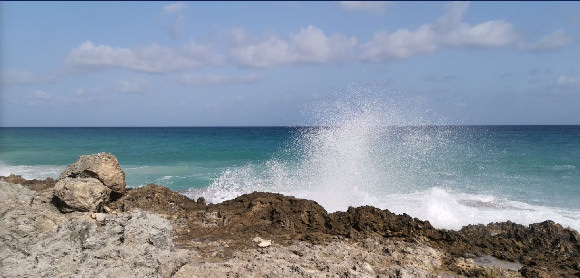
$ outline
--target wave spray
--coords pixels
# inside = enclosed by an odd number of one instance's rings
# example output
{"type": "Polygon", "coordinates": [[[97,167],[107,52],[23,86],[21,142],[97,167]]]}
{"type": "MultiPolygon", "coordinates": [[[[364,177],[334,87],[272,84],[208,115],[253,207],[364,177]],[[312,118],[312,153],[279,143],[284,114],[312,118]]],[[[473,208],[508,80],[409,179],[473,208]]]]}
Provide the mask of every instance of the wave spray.
{"type": "Polygon", "coordinates": [[[313,126],[297,128],[293,141],[281,152],[271,159],[226,170],[205,190],[185,193],[191,197],[204,196],[208,202],[216,203],[255,191],[275,192],[316,201],[329,211],[345,210],[350,206],[370,205],[430,221],[437,228],[458,229],[465,225],[510,220],[518,223],[527,224],[550,219],[576,229],[580,228],[580,212],[532,205],[501,197],[501,185],[495,184],[485,174],[482,163],[493,163],[493,155],[486,150],[477,134],[465,133],[461,126],[446,126],[426,108],[416,101],[403,100],[395,94],[376,96],[366,90],[317,105],[312,114],[313,126]]]}

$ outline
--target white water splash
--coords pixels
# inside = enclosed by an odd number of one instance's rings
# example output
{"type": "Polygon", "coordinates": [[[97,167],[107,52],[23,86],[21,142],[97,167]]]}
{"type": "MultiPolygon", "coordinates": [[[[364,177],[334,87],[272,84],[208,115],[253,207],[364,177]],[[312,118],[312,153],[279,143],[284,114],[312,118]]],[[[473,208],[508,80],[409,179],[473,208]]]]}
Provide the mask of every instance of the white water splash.
{"type": "Polygon", "coordinates": [[[517,223],[528,224],[550,219],[576,230],[580,230],[580,211],[529,205],[525,203],[499,199],[491,195],[473,194],[465,185],[457,184],[457,171],[448,165],[446,159],[463,153],[450,155],[450,152],[463,151],[456,146],[449,148],[454,142],[452,128],[432,129],[428,125],[438,123],[429,120],[425,109],[415,103],[402,102],[398,100],[371,97],[367,94],[357,94],[335,101],[321,104],[314,113],[317,127],[304,128],[282,158],[274,158],[262,164],[252,164],[226,170],[206,190],[194,190],[184,193],[193,198],[203,196],[209,202],[215,203],[234,198],[242,194],[258,191],[274,192],[314,200],[330,211],[345,210],[350,206],[370,205],[430,221],[434,226],[440,228],[457,229],[469,224],[481,224],[510,220],[517,223]]]}

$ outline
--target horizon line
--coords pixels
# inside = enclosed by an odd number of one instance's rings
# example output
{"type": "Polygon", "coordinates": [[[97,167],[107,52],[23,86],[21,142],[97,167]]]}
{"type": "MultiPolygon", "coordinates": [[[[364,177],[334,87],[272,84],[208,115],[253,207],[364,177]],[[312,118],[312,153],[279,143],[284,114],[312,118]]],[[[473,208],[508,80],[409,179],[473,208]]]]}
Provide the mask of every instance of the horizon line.
{"type": "MultiPolygon", "coordinates": [[[[156,125],[146,126],[148,125],[138,126],[126,125],[128,126],[0,126],[0,128],[292,128],[315,127],[329,127],[332,125],[206,125],[191,126],[183,125],[170,125],[164,126],[156,125]]],[[[411,127],[434,126],[475,126],[473,127],[482,126],[580,126],[580,124],[425,124],[413,125],[382,125],[388,127],[411,127]]]]}

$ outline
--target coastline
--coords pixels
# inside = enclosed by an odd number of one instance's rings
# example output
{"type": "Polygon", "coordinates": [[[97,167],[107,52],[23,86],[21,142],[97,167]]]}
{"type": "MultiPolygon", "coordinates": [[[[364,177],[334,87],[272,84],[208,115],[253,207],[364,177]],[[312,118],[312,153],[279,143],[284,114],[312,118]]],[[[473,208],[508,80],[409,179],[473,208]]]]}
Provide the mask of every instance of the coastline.
{"type": "Polygon", "coordinates": [[[131,189],[107,205],[108,213],[75,212],[63,213],[55,206],[52,193],[56,180],[25,180],[17,176],[0,177],[3,200],[1,244],[5,246],[0,265],[7,277],[43,276],[49,275],[118,276],[127,271],[137,276],[170,277],[185,277],[239,275],[244,276],[345,277],[531,277],[580,276],[580,234],[551,221],[524,226],[508,222],[466,226],[458,231],[434,229],[428,222],[370,207],[349,208],[346,212],[327,213],[317,202],[271,193],[255,192],[218,204],[206,204],[202,198],[195,201],[159,185],[131,189]],[[68,252],[58,253],[65,245],[68,252]],[[30,263],[29,267],[22,268],[24,262],[30,263]]]}

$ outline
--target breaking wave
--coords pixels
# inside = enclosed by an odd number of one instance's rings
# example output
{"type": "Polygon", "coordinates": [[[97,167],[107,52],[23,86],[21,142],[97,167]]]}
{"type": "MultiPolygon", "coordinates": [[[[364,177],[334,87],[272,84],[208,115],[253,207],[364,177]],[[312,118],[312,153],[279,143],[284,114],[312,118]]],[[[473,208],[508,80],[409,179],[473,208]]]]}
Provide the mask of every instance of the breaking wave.
{"type": "Polygon", "coordinates": [[[442,129],[430,110],[416,102],[403,101],[395,96],[378,97],[366,92],[360,92],[318,105],[313,113],[315,126],[301,128],[290,145],[283,151],[268,161],[227,169],[206,189],[192,189],[184,193],[191,198],[202,196],[209,202],[216,203],[255,191],[274,192],[314,200],[330,211],[345,210],[350,206],[370,205],[430,221],[437,228],[458,229],[465,225],[510,220],[517,223],[528,224],[550,219],[580,231],[580,211],[534,205],[501,197],[504,191],[501,184],[489,185],[485,175],[478,174],[478,166],[466,170],[464,163],[466,156],[471,156],[484,161],[486,154],[473,151],[472,144],[478,144],[477,138],[461,137],[455,132],[462,127],[447,126],[442,129]]]}

